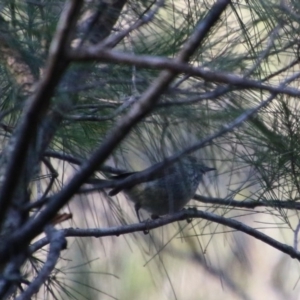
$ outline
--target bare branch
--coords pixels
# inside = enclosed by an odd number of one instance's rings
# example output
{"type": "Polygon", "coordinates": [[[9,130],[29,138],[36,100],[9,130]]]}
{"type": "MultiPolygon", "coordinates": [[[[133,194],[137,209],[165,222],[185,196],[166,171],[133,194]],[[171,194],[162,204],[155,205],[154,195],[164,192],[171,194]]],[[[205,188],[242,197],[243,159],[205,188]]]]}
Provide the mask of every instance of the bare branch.
{"type": "Polygon", "coordinates": [[[16,300],[23,300],[30,299],[34,294],[38,293],[39,289],[43,285],[48,278],[55,267],[58,260],[60,256],[61,251],[66,248],[66,241],[63,230],[56,230],[50,226],[46,229],[47,239],[49,240],[50,246],[46,261],[35,279],[30,283],[28,287],[16,300]]]}
{"type": "MultiPolygon", "coordinates": [[[[84,162],[84,160],[68,154],[55,151],[47,150],[49,151],[45,151],[44,156],[47,157],[58,158],[56,159],[62,160],[68,162],[72,164],[78,165],[82,165],[84,162]]],[[[97,170],[104,172],[115,174],[121,174],[127,172],[126,170],[112,167],[110,166],[100,166],[97,170]]]]}
{"type": "Polygon", "coordinates": [[[258,207],[272,207],[278,209],[285,209],[300,210],[300,203],[295,202],[295,201],[273,200],[261,200],[257,201],[253,200],[238,201],[233,199],[227,199],[219,198],[207,197],[200,195],[196,195],[192,198],[195,200],[204,203],[218,205],[222,205],[232,207],[246,208],[250,209],[254,209],[258,207]]]}
{"type": "Polygon", "coordinates": [[[72,31],[73,25],[76,21],[80,8],[82,4],[82,0],[70,0],[66,5],[64,11],[61,16],[56,35],[52,42],[48,61],[44,76],[41,80],[33,96],[28,99],[26,107],[15,134],[7,151],[11,153],[6,170],[1,179],[2,180],[0,194],[0,222],[3,222],[7,210],[10,204],[13,193],[17,186],[21,175],[20,169],[22,170],[25,164],[29,148],[31,144],[36,138],[39,124],[47,112],[50,104],[50,100],[54,92],[54,90],[69,62],[64,58],[64,53],[72,31]]]}
{"type": "MultiPolygon", "coordinates": [[[[294,258],[300,261],[300,253],[292,247],[277,241],[276,240],[261,232],[236,220],[217,215],[213,213],[199,210],[188,209],[177,213],[154,220],[148,221],[141,223],[120,226],[103,229],[104,228],[84,229],[72,228],[62,229],[66,237],[76,236],[77,237],[93,237],[97,238],[107,236],[117,236],[134,232],[154,229],[172,223],[176,221],[185,220],[193,218],[198,218],[214,222],[215,223],[221,224],[245,233],[255,238],[288,255],[292,258],[294,258]]],[[[43,238],[30,246],[30,252],[32,253],[43,247],[49,243],[48,238],[43,238]]]]}
{"type": "Polygon", "coordinates": [[[175,72],[188,74],[200,77],[208,81],[223,83],[242,88],[248,88],[257,90],[263,90],[275,93],[279,93],[297,97],[300,97],[300,91],[297,89],[289,87],[283,87],[268,85],[256,80],[244,78],[235,74],[209,70],[208,68],[194,67],[185,63],[179,62],[174,59],[143,55],[136,55],[108,49],[96,49],[91,47],[84,50],[78,50],[70,51],[68,55],[68,59],[75,61],[88,61],[93,60],[124,64],[134,65],[140,67],[159,69],[167,69],[175,72]]]}

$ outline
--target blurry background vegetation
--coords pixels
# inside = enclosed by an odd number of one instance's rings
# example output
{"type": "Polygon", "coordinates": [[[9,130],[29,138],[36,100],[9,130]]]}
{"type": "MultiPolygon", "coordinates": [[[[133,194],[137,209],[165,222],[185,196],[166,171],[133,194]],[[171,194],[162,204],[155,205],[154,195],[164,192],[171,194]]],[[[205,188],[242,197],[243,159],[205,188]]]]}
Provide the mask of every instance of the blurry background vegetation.
{"type": "MultiPolygon", "coordinates": [[[[224,199],[224,204],[192,201],[191,206],[242,222],[288,245],[296,247],[299,221],[298,206],[300,188],[299,169],[300,164],[299,153],[299,39],[300,5],[298,1],[274,1],[257,0],[231,2],[190,60],[191,65],[222,74],[232,73],[271,86],[294,88],[295,94],[283,92],[273,93],[241,84],[236,85],[185,74],[178,75],[149,114],[142,119],[111,154],[105,165],[114,168],[112,173],[122,170],[141,170],[195,144],[258,105],[272,95],[274,99],[256,114],[246,119],[242,126],[215,139],[208,145],[194,153],[208,165],[218,170],[206,176],[198,191],[199,195],[224,199]],[[241,201],[262,201],[275,204],[252,209],[239,208],[230,205],[230,199],[241,201]],[[287,200],[290,204],[289,209],[282,205],[287,200]]],[[[61,252],[61,259],[37,295],[39,299],[275,299],[298,299],[300,269],[296,260],[243,233],[206,220],[196,219],[191,223],[181,221],[153,230],[146,237],[142,232],[96,239],[92,237],[68,237],[68,249],[61,252]]],[[[155,68],[142,68],[132,64],[94,62],[72,62],[57,85],[45,118],[41,121],[36,150],[31,151],[30,198],[31,203],[41,198],[48,186],[47,196],[56,195],[80,167],[77,162],[85,161],[93,151],[103,143],[111,129],[134,105],[161,71],[155,68]]],[[[7,156],[21,116],[44,73],[51,43],[66,2],[62,0],[32,1],[2,0],[0,4],[0,100],[1,168],[5,170],[7,156]]],[[[78,49],[97,44],[109,36],[116,35],[140,20],[141,24],[114,45],[115,50],[132,54],[174,58],[216,1],[147,1],[118,1],[90,0],[83,3],[73,35],[72,46],[78,49]]],[[[132,205],[121,195],[111,198],[102,190],[74,196],[63,211],[72,214],[73,218],[55,227],[102,228],[137,223],[132,205]]],[[[22,276],[30,281],[34,279],[46,258],[48,245],[27,259],[21,270],[22,276]]],[[[109,175],[105,168],[95,173],[95,177],[103,178],[109,175]]],[[[23,291],[16,288],[8,295],[13,298],[23,291]]],[[[26,282],[21,287],[26,290],[26,282]]]]}

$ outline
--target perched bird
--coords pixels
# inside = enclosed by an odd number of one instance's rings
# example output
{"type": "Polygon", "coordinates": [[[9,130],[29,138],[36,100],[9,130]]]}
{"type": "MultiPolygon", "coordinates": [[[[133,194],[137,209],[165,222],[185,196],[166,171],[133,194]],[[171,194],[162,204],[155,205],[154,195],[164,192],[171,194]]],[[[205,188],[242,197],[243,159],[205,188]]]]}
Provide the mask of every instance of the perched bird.
{"type": "MultiPolygon", "coordinates": [[[[139,209],[142,208],[151,213],[153,218],[179,211],[193,198],[204,173],[214,170],[216,168],[211,168],[198,161],[194,156],[187,156],[163,169],[151,179],[142,183],[138,183],[128,188],[124,188],[123,191],[129,200],[131,200],[135,205],[135,210],[139,221],[141,222],[139,214],[139,209]]],[[[140,172],[132,172],[114,176],[112,177],[115,179],[123,179],[137,174],[140,172]]],[[[116,194],[121,190],[117,189],[112,189],[109,194],[111,196],[116,194]]]]}

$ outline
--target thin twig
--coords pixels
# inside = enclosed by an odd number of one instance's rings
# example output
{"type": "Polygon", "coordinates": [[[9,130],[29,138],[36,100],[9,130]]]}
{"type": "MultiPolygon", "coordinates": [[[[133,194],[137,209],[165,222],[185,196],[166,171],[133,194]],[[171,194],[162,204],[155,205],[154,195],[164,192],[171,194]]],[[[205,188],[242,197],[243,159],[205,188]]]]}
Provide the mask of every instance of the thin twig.
{"type": "Polygon", "coordinates": [[[193,198],[195,200],[204,203],[210,204],[221,205],[231,207],[254,209],[258,207],[271,207],[277,209],[285,209],[300,210],[300,203],[297,202],[293,200],[294,201],[288,201],[277,199],[279,200],[260,200],[258,201],[254,200],[236,201],[238,200],[219,198],[207,197],[199,195],[196,194],[193,198]]]}

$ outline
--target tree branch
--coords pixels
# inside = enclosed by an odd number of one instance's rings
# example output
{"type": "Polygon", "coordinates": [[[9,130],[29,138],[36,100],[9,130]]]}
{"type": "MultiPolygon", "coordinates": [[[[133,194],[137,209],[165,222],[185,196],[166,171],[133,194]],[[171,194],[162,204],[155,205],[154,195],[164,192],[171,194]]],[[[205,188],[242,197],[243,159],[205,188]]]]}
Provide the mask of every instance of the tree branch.
{"type": "Polygon", "coordinates": [[[192,198],[195,200],[204,203],[219,205],[222,205],[232,207],[246,208],[250,209],[254,209],[258,207],[272,207],[276,209],[287,209],[300,210],[300,203],[299,203],[295,201],[273,200],[258,200],[260,201],[251,200],[239,201],[231,199],[215,198],[202,196],[197,194],[192,198]]]}
{"type": "Polygon", "coordinates": [[[154,69],[167,69],[175,72],[188,74],[200,77],[207,81],[211,81],[221,83],[223,83],[242,88],[248,88],[257,90],[261,90],[298,97],[300,96],[300,91],[297,89],[289,87],[275,86],[268,85],[256,80],[250,79],[231,73],[227,73],[219,71],[213,71],[206,68],[197,67],[168,58],[164,58],[155,56],[139,55],[131,54],[105,48],[89,47],[90,48],[75,50],[71,50],[68,54],[68,58],[73,61],[92,61],[96,60],[100,62],[108,62],[122,64],[134,65],[137,67],[142,67],[154,69]]]}
{"type": "Polygon", "coordinates": [[[37,135],[39,125],[46,113],[49,107],[51,98],[55,88],[68,64],[64,54],[69,38],[71,32],[82,4],[82,0],[70,0],[66,5],[61,17],[56,34],[51,45],[49,58],[45,72],[33,96],[28,99],[25,105],[25,110],[10,144],[8,151],[11,152],[6,169],[3,175],[3,181],[1,185],[0,196],[0,222],[4,221],[4,217],[9,206],[14,192],[16,189],[22,172],[20,172],[24,167],[28,153],[29,148],[37,135]]]}
{"type": "Polygon", "coordinates": [[[66,241],[63,230],[56,230],[50,226],[46,230],[47,235],[47,239],[50,244],[50,248],[47,257],[46,261],[36,277],[30,284],[26,290],[16,299],[21,300],[31,299],[32,296],[38,292],[40,288],[45,282],[48,278],[55,267],[58,260],[60,256],[61,251],[66,248],[66,241]]]}
{"type": "MultiPolygon", "coordinates": [[[[86,229],[70,228],[62,230],[66,237],[93,237],[97,238],[107,236],[118,236],[135,232],[155,229],[174,222],[194,218],[207,220],[215,223],[224,225],[245,233],[255,238],[288,255],[292,258],[294,258],[300,261],[300,253],[292,247],[277,241],[253,228],[233,219],[223,217],[210,212],[207,212],[199,210],[188,209],[158,219],[130,225],[125,225],[102,229],[98,228],[90,229],[86,229]]],[[[33,253],[39,249],[40,249],[49,243],[47,236],[30,246],[30,252],[33,253]]]]}

